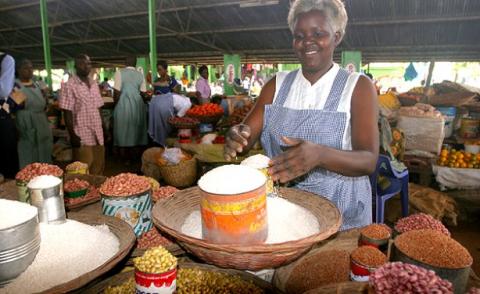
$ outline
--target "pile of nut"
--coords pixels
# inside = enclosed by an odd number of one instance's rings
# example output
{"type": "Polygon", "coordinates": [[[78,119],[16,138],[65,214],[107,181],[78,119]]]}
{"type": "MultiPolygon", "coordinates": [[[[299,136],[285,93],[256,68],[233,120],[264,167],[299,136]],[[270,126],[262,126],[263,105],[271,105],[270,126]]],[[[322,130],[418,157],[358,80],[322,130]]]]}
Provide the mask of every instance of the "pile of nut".
{"type": "Polygon", "coordinates": [[[107,196],[118,196],[120,197],[129,196],[141,193],[151,189],[151,184],[149,180],[145,177],[141,176],[131,173],[122,173],[118,175],[110,178],[105,181],[101,186],[99,190],[100,193],[107,196]]]}
{"type": "Polygon", "coordinates": [[[174,269],[177,267],[177,259],[167,250],[163,246],[158,246],[147,250],[143,256],[135,258],[133,260],[134,265],[137,270],[145,273],[158,274],[164,273],[174,269]]]}
{"type": "Polygon", "coordinates": [[[140,249],[147,249],[152,247],[161,246],[166,246],[172,244],[172,242],[168,239],[163,236],[162,236],[160,232],[158,232],[157,228],[154,227],[145,233],[138,239],[137,248],[140,249]]]}
{"type": "Polygon", "coordinates": [[[384,265],[371,274],[369,280],[370,284],[374,289],[376,293],[390,293],[394,294],[413,293],[453,293],[453,288],[450,282],[442,279],[436,275],[434,271],[425,269],[414,265],[400,262],[392,262],[384,265]]]}
{"type": "Polygon", "coordinates": [[[167,198],[171,196],[178,191],[180,191],[178,189],[172,186],[163,186],[153,191],[152,196],[153,203],[161,199],[167,198]]]}
{"type": "Polygon", "coordinates": [[[88,164],[78,161],[76,161],[66,166],[66,168],[65,168],[67,172],[71,172],[80,171],[82,170],[87,171],[88,169],[88,164]]]}
{"type": "Polygon", "coordinates": [[[76,179],[66,181],[64,185],[64,191],[68,193],[82,190],[87,189],[90,185],[87,181],[75,178],[76,179]]]}
{"type": "Polygon", "coordinates": [[[207,271],[196,268],[191,268],[187,269],[181,269],[178,271],[177,282],[177,294],[198,293],[208,294],[221,293],[236,293],[240,294],[245,293],[263,293],[263,290],[258,287],[251,282],[245,281],[238,276],[231,275],[224,273],[211,271],[207,271]]]}
{"type": "Polygon", "coordinates": [[[43,175],[50,175],[58,177],[63,177],[63,170],[60,168],[58,166],[44,163],[33,163],[26,166],[20,171],[16,175],[15,179],[21,181],[27,182],[35,177],[43,175]]]}
{"type": "Polygon", "coordinates": [[[395,225],[395,230],[400,233],[404,233],[413,230],[430,229],[438,231],[446,235],[446,236],[450,236],[450,232],[448,230],[440,221],[435,219],[431,216],[427,214],[423,213],[417,213],[419,214],[414,214],[404,218],[399,219],[395,225]]]}

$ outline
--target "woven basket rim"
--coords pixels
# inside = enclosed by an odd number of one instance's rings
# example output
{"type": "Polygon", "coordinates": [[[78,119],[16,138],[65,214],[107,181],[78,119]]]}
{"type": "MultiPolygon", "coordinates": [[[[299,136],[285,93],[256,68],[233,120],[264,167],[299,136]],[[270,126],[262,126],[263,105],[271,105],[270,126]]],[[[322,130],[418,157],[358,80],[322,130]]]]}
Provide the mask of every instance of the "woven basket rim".
{"type": "MultiPolygon", "coordinates": [[[[278,243],[251,245],[232,244],[226,243],[213,243],[186,235],[168,226],[153,213],[156,209],[154,208],[160,206],[165,202],[169,201],[171,198],[158,200],[152,211],[152,217],[154,224],[167,233],[180,241],[208,249],[233,253],[250,253],[291,252],[292,250],[303,249],[311,246],[314,244],[327,238],[338,231],[342,222],[342,218],[339,210],[331,201],[322,196],[317,195],[308,192],[302,191],[302,193],[306,193],[319,197],[324,201],[336,212],[337,218],[336,222],[329,228],[316,234],[300,239],[278,243]]],[[[291,188],[280,188],[280,194],[288,190],[298,190],[291,188]]],[[[191,188],[182,191],[200,189],[196,186],[191,188]]]]}

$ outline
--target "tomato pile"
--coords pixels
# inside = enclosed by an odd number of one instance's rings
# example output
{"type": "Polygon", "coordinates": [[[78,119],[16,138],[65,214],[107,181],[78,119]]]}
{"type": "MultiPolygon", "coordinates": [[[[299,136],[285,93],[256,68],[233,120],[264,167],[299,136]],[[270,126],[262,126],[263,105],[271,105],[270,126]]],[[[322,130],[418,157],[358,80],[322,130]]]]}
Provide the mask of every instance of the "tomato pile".
{"type": "Polygon", "coordinates": [[[198,105],[193,107],[189,110],[187,111],[187,115],[193,117],[211,117],[223,115],[224,112],[222,107],[220,105],[213,103],[206,103],[208,104],[198,105]]]}

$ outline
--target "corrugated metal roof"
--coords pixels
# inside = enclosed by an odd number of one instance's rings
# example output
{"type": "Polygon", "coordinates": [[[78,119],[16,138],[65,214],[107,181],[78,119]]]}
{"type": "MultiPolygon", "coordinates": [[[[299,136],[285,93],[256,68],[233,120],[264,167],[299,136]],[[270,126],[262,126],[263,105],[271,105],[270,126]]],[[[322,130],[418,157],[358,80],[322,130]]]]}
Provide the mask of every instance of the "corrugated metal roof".
{"type": "MultiPolygon", "coordinates": [[[[480,0],[345,0],[349,18],[347,33],[336,54],[337,61],[341,50],[362,50],[363,62],[388,61],[426,61],[430,60],[455,61],[480,61],[480,0]]],[[[286,21],[289,5],[289,0],[281,0],[275,5],[242,8],[239,4],[243,1],[221,0],[157,0],[157,44],[159,58],[166,58],[173,63],[222,63],[224,53],[240,53],[243,61],[276,63],[296,61],[291,49],[291,37],[286,21]]],[[[147,1],[125,0],[100,1],[95,0],[49,0],[48,8],[53,63],[64,64],[65,60],[83,52],[88,54],[97,62],[119,64],[126,55],[148,55],[148,13],[147,1]]],[[[43,63],[42,39],[40,22],[39,1],[25,0],[0,0],[0,49],[18,56],[26,56],[39,63],[43,63]]]]}

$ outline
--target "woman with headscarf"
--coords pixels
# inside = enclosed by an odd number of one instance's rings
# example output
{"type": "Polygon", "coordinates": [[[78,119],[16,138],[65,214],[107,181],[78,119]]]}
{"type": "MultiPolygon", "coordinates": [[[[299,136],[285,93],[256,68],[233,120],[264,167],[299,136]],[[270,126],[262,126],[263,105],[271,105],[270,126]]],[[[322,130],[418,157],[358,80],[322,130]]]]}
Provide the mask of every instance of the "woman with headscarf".
{"type": "Polygon", "coordinates": [[[288,23],[293,36],[293,49],[301,64],[301,69],[286,73],[279,73],[264,86],[256,104],[242,124],[232,127],[228,133],[224,154],[227,159],[235,158],[236,154],[248,151],[259,138],[267,154],[271,158],[269,172],[273,180],[285,183],[290,182],[294,187],[323,196],[335,203],[342,215],[343,222],[341,230],[368,225],[372,218],[372,195],[368,176],[375,170],[379,148],[377,123],[378,111],[376,92],[374,86],[366,76],[356,73],[349,73],[333,61],[334,50],[340,43],[344,35],[347,22],[347,13],[341,0],[298,0],[293,3],[288,16],[288,23]]]}
{"type": "Polygon", "coordinates": [[[30,60],[24,59],[17,63],[17,73],[18,77],[16,83],[19,87],[20,91],[26,95],[26,99],[24,103],[24,108],[16,112],[16,123],[18,134],[18,145],[19,165],[20,169],[31,163],[36,162],[51,163],[52,159],[53,141],[52,132],[47,118],[46,111],[47,100],[43,95],[41,88],[37,83],[32,80],[33,76],[33,66],[30,60]]]}

